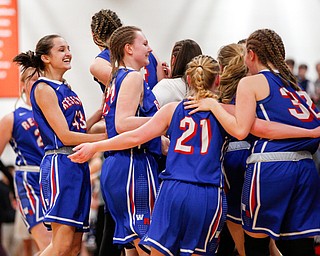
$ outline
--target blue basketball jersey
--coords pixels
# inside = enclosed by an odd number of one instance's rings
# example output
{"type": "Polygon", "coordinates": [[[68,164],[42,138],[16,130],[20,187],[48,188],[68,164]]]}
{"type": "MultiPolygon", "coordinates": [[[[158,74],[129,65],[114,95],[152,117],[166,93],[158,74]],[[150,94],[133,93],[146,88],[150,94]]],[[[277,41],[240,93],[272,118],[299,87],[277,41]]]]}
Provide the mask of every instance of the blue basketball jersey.
{"type": "Polygon", "coordinates": [[[149,63],[146,67],[142,68],[144,69],[144,78],[146,82],[147,82],[150,89],[151,90],[152,90],[154,86],[158,83],[157,72],[157,67],[158,63],[156,59],[152,53],[152,51],[149,55],[149,63]]]}
{"type": "Polygon", "coordinates": [[[87,232],[89,229],[89,213],[91,196],[90,189],[90,172],[88,163],[84,163],[80,164],[71,162],[65,153],[49,153],[48,150],[58,149],[65,146],[50,126],[36,102],[34,93],[36,88],[39,83],[45,83],[55,91],[58,101],[59,106],[68,125],[69,130],[75,132],[82,133],[86,133],[86,121],[83,107],[81,102],[77,95],[65,84],[61,82],[41,77],[34,84],[31,91],[31,102],[33,107],[34,117],[38,124],[45,147],[46,154],[43,159],[40,166],[40,189],[41,197],[44,213],[44,222],[50,230],[52,221],[53,222],[76,227],[76,232],[87,232]]]}
{"type": "Polygon", "coordinates": [[[60,148],[64,146],[60,139],[58,138],[53,130],[50,126],[36,102],[34,95],[34,91],[38,84],[42,82],[47,84],[55,90],[58,100],[59,105],[68,124],[69,130],[75,132],[86,133],[86,120],[84,111],[81,100],[79,98],[67,85],[59,81],[56,81],[41,77],[34,84],[32,88],[30,97],[33,109],[34,117],[39,126],[40,131],[45,147],[45,151],[60,148]]]}
{"type": "Polygon", "coordinates": [[[104,50],[100,52],[97,56],[98,57],[106,60],[111,63],[110,50],[108,49],[104,49],[104,50]]]}
{"type": "MultiPolygon", "coordinates": [[[[115,119],[116,105],[119,91],[123,80],[127,75],[129,73],[135,71],[135,70],[124,68],[120,68],[116,74],[114,79],[112,80],[112,84],[108,91],[106,98],[106,101],[104,109],[104,114],[106,125],[107,132],[109,139],[117,135],[118,135],[115,125],[115,119]]],[[[156,99],[151,90],[150,90],[147,85],[144,81],[144,93],[143,100],[142,104],[137,107],[136,116],[146,117],[150,117],[154,115],[158,109],[158,105],[156,99]]],[[[160,137],[152,140],[142,145],[141,147],[147,149],[154,154],[161,155],[161,144],[160,137]]]]}
{"type": "MultiPolygon", "coordinates": [[[[268,81],[270,89],[270,95],[257,103],[256,113],[258,118],[270,121],[273,121],[309,129],[318,127],[320,124],[320,114],[310,98],[305,91],[296,91],[291,87],[285,85],[279,75],[275,75],[269,71],[261,71],[260,73],[264,75],[268,81]]],[[[278,140],[258,139],[254,145],[253,152],[255,153],[270,152],[293,151],[309,151],[314,154],[317,149],[319,144],[319,138],[315,139],[301,138],[303,139],[290,139],[278,140]]]]}
{"type": "Polygon", "coordinates": [[[12,136],[10,140],[10,144],[15,152],[16,154],[16,162],[15,162],[17,166],[25,166],[27,165],[40,166],[41,161],[44,154],[44,147],[37,124],[33,117],[32,109],[27,106],[17,108],[13,113],[14,115],[14,123],[13,125],[12,136]]]}
{"type": "Polygon", "coordinates": [[[29,231],[43,220],[43,215],[41,205],[39,186],[39,167],[44,154],[44,147],[37,124],[34,119],[31,107],[27,105],[17,108],[13,113],[14,119],[12,132],[12,136],[10,140],[10,144],[15,152],[16,154],[16,161],[15,163],[17,166],[14,179],[17,203],[22,218],[29,231]]]}
{"type": "Polygon", "coordinates": [[[224,147],[226,145],[225,132],[219,123],[211,112],[198,112],[192,115],[189,115],[190,110],[184,110],[183,100],[176,108],[172,118],[171,123],[167,132],[170,138],[170,144],[167,157],[166,168],[160,175],[160,179],[173,179],[188,182],[210,184],[217,186],[223,186],[222,163],[224,147]]]}
{"type": "MultiPolygon", "coordinates": [[[[158,83],[157,72],[157,66],[158,64],[156,59],[152,53],[152,51],[149,55],[149,63],[147,66],[143,67],[144,80],[145,80],[150,88],[150,90],[158,83]]],[[[104,50],[100,52],[97,56],[98,59],[98,57],[106,60],[111,63],[110,50],[108,49],[104,49],[104,50]]],[[[95,78],[93,79],[98,82],[100,85],[102,91],[104,92],[105,88],[106,87],[95,78]]]]}

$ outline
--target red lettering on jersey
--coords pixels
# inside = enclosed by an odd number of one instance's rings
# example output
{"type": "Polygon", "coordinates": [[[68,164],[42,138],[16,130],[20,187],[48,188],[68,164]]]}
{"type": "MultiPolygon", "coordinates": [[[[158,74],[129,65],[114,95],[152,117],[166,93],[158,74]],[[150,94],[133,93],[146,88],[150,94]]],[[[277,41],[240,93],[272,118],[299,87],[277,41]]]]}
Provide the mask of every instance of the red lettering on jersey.
{"type": "Polygon", "coordinates": [[[144,218],[144,225],[150,225],[150,219],[148,218],[144,218]]]}

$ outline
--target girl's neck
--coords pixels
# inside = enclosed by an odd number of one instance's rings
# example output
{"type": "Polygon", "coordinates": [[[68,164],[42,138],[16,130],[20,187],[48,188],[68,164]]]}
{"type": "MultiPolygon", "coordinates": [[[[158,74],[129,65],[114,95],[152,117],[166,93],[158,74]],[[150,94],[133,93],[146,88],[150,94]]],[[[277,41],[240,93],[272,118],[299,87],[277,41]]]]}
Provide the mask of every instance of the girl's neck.
{"type": "Polygon", "coordinates": [[[26,95],[26,99],[25,103],[29,106],[31,106],[30,95],[26,95]]]}
{"type": "Polygon", "coordinates": [[[139,71],[143,66],[142,67],[134,61],[129,59],[125,60],[123,60],[120,64],[120,66],[124,66],[139,71]]]}
{"type": "Polygon", "coordinates": [[[65,72],[66,71],[62,72],[59,70],[55,70],[49,69],[51,70],[45,70],[43,76],[51,80],[61,81],[62,82],[64,81],[63,76],[65,72]]]}
{"type": "MultiPolygon", "coordinates": [[[[261,64],[257,65],[257,69],[259,73],[261,71],[264,70],[269,70],[269,68],[267,68],[267,66],[260,63],[261,64]]],[[[276,69],[273,64],[272,64],[269,62],[267,63],[271,70],[276,70],[276,69]]]]}
{"type": "Polygon", "coordinates": [[[44,76],[45,77],[51,80],[54,80],[63,82],[63,80],[64,80],[62,75],[55,75],[51,73],[46,73],[45,71],[44,76]]]}
{"type": "Polygon", "coordinates": [[[130,70],[137,70],[129,66],[125,66],[121,65],[120,64],[119,69],[124,68],[130,70]]]}

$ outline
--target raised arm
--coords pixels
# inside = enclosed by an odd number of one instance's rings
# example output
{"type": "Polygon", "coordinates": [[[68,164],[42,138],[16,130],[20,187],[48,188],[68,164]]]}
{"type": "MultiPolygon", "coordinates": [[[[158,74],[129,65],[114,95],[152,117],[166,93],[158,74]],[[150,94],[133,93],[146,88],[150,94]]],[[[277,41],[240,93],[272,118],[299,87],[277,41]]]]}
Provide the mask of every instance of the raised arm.
{"type": "Polygon", "coordinates": [[[109,81],[112,69],[111,63],[104,59],[99,57],[96,57],[90,67],[90,73],[100,82],[106,86],[108,81],[109,81]]]}
{"type": "Polygon", "coordinates": [[[75,147],[74,150],[77,151],[73,154],[68,156],[73,162],[77,162],[81,163],[86,161],[92,157],[96,152],[101,152],[111,150],[121,150],[133,147],[144,143],[154,138],[164,134],[168,128],[170,124],[173,113],[178,103],[169,103],[158,111],[149,121],[140,127],[134,130],[123,133],[110,139],[92,143],[85,143],[75,147]]]}

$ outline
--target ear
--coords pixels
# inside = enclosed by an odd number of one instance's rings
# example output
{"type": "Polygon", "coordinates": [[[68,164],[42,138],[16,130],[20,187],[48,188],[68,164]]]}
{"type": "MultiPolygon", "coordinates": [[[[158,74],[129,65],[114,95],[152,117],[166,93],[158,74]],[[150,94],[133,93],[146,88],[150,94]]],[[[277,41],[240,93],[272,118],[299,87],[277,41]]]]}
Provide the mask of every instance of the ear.
{"type": "Polygon", "coordinates": [[[41,60],[45,63],[49,63],[50,59],[48,55],[41,55],[41,60]]]}
{"type": "Polygon", "coordinates": [[[126,44],[124,47],[125,52],[126,52],[130,55],[134,54],[133,53],[132,45],[130,44],[126,44]]]}
{"type": "Polygon", "coordinates": [[[214,82],[214,87],[218,87],[220,83],[220,75],[217,75],[217,76],[214,82]]]}
{"type": "Polygon", "coordinates": [[[186,78],[188,85],[189,86],[191,82],[191,78],[188,74],[186,77],[186,78]]]}
{"type": "Polygon", "coordinates": [[[171,64],[170,62],[171,66],[172,67],[173,67],[176,61],[176,58],[173,54],[171,58],[171,64]]]}
{"type": "Polygon", "coordinates": [[[223,72],[224,68],[225,67],[221,64],[219,64],[220,70],[220,74],[223,72]]]}
{"type": "Polygon", "coordinates": [[[249,57],[251,61],[255,60],[256,54],[250,49],[248,52],[249,57]]]}

